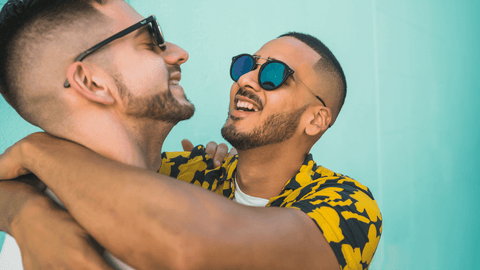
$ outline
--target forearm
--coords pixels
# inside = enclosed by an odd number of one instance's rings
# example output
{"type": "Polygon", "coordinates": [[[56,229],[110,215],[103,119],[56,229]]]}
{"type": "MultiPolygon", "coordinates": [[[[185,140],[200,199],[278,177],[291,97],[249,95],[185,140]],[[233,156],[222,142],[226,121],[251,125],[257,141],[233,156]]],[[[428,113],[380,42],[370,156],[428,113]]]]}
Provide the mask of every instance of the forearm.
{"type": "Polygon", "coordinates": [[[83,147],[64,141],[55,140],[53,144],[46,141],[38,142],[27,147],[23,166],[37,175],[52,189],[73,216],[102,246],[127,263],[138,269],[257,269],[274,268],[297,269],[317,269],[319,258],[328,244],[309,217],[299,211],[290,209],[245,207],[204,189],[161,175],[118,163],[100,156],[83,147]],[[318,237],[323,239],[323,246],[318,246],[318,237]],[[42,162],[36,162],[32,157],[42,162]]]}
{"type": "Polygon", "coordinates": [[[111,161],[96,154],[87,149],[69,142],[56,140],[51,143],[44,140],[26,146],[23,150],[24,166],[37,175],[52,189],[76,220],[105,248],[124,261],[138,268],[155,268],[159,265],[169,267],[178,261],[179,247],[185,245],[181,252],[188,250],[188,243],[182,241],[195,233],[212,229],[197,227],[196,223],[206,226],[210,223],[215,223],[217,219],[210,217],[208,222],[202,223],[202,216],[211,205],[213,217],[222,217],[222,214],[215,214],[214,205],[222,203],[216,200],[227,200],[208,191],[168,177],[111,161]]]}
{"type": "Polygon", "coordinates": [[[12,223],[16,220],[23,209],[28,206],[29,203],[34,203],[34,201],[43,200],[49,200],[41,191],[31,185],[20,182],[14,181],[0,181],[0,230],[12,235],[12,223]]]}

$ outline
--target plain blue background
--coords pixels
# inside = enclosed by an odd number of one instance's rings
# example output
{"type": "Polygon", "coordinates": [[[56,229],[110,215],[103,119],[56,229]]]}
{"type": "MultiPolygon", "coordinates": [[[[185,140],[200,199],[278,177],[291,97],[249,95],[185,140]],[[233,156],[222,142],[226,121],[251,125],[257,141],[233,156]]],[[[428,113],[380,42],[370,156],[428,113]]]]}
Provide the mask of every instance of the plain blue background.
{"type": "MultiPolygon", "coordinates": [[[[394,1],[368,0],[265,1],[259,0],[231,1],[218,0],[196,1],[151,1],[130,0],[131,4],[144,16],[156,14],[168,41],[178,44],[189,52],[191,58],[183,67],[182,84],[189,99],[196,105],[197,111],[191,120],[181,123],[170,133],[163,150],[179,150],[181,138],[189,138],[196,144],[214,140],[222,143],[220,129],[226,118],[229,90],[232,83],[228,74],[231,57],[243,52],[254,53],[266,42],[287,31],[302,31],[316,36],[326,43],[336,55],[345,70],[348,84],[348,94],[344,108],[334,127],[311,150],[317,162],[328,168],[348,175],[370,187],[381,209],[384,221],[382,238],[370,269],[475,269],[474,259],[480,254],[479,237],[480,220],[477,215],[480,163],[478,153],[479,149],[480,55],[478,51],[480,36],[479,1],[412,0],[394,1]]],[[[14,110],[0,100],[0,152],[35,129],[17,116],[14,110]]]]}

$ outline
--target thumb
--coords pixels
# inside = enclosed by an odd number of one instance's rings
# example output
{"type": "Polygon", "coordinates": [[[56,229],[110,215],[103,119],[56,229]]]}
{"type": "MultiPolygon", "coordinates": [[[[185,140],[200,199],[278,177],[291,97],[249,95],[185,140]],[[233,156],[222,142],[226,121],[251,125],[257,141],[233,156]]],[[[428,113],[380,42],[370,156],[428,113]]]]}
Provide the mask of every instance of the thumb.
{"type": "Polygon", "coordinates": [[[184,151],[192,151],[194,146],[193,146],[192,142],[187,139],[183,139],[181,142],[182,146],[184,151]]]}

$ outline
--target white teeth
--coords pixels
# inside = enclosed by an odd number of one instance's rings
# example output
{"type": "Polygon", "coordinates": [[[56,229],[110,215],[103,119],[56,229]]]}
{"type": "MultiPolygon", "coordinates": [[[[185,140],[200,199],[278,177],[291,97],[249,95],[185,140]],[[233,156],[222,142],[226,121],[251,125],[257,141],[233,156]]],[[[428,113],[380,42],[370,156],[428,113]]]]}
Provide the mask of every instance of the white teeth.
{"type": "Polygon", "coordinates": [[[253,107],[255,106],[251,103],[238,100],[236,105],[237,107],[237,109],[243,109],[254,110],[256,112],[259,110],[253,107]]]}
{"type": "Polygon", "coordinates": [[[170,83],[172,85],[179,85],[179,81],[177,80],[171,80],[170,83]]]}

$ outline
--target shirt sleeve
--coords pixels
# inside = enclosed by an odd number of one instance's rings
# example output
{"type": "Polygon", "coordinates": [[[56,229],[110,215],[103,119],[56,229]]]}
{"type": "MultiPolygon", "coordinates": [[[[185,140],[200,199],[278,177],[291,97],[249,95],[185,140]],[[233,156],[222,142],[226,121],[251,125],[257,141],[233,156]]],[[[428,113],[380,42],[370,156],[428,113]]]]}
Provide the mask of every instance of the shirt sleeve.
{"type": "Polygon", "coordinates": [[[342,269],[367,269],[372,259],[379,242],[382,229],[382,220],[379,208],[370,192],[348,185],[338,184],[324,188],[318,183],[311,183],[311,184],[298,190],[293,191],[290,195],[285,198],[280,206],[294,208],[298,209],[306,213],[317,225],[330,245],[334,252],[342,269]]]}

